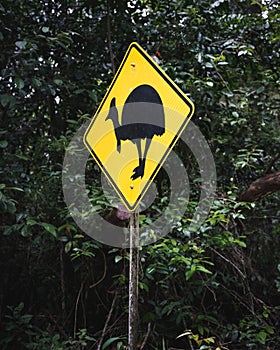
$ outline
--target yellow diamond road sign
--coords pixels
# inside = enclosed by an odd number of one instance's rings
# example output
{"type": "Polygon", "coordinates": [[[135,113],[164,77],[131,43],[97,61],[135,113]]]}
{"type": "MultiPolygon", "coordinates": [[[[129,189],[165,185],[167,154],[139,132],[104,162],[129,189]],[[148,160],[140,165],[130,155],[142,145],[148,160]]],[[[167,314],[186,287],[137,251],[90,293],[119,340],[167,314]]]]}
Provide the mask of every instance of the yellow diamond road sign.
{"type": "Polygon", "coordinates": [[[129,47],[119,68],[108,90],[84,135],[84,143],[129,211],[134,211],[138,205],[173,147],[184,130],[194,111],[194,105],[147,53],[136,43],[132,43],[129,47]]]}

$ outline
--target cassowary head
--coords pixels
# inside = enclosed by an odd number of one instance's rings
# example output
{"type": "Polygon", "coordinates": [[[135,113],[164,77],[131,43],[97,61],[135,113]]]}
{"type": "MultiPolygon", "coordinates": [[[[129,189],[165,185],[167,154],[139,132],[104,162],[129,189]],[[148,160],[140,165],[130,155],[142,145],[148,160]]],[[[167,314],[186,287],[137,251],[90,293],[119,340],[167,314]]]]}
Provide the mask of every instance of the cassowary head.
{"type": "Polygon", "coordinates": [[[116,106],[116,98],[114,98],[116,97],[112,98],[110,105],[110,109],[108,114],[106,118],[105,117],[105,121],[110,120],[114,121],[118,121],[118,112],[116,106]]]}

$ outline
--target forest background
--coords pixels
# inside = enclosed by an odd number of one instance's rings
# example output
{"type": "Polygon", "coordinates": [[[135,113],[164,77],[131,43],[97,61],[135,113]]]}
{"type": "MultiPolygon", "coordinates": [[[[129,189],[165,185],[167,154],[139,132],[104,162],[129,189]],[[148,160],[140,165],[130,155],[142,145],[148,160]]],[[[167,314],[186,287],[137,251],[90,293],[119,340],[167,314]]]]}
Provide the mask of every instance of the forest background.
{"type": "MultiPolygon", "coordinates": [[[[139,349],[160,349],[279,349],[280,339],[280,210],[279,205],[280,173],[279,71],[280,61],[280,9],[278,1],[220,0],[160,0],[103,1],[99,0],[2,0],[0,6],[0,102],[1,120],[0,131],[1,173],[0,182],[1,252],[0,267],[1,349],[124,349],[127,343],[128,271],[128,250],[108,247],[84,235],[72,219],[63,198],[61,181],[63,157],[70,140],[79,127],[94,114],[129,44],[135,40],[158,60],[161,66],[195,104],[196,110],[193,120],[207,140],[214,156],[217,172],[217,190],[210,214],[196,232],[187,231],[199,199],[200,177],[195,159],[181,142],[174,148],[184,162],[190,181],[190,199],[185,215],[165,238],[141,249],[139,305],[139,349]]],[[[87,167],[87,183],[92,205],[109,221],[117,223],[116,213],[103,195],[100,182],[100,171],[90,158],[87,167]]],[[[156,180],[159,195],[149,209],[141,214],[141,224],[155,220],[164,212],[170,197],[169,181],[163,170],[156,180]]]]}

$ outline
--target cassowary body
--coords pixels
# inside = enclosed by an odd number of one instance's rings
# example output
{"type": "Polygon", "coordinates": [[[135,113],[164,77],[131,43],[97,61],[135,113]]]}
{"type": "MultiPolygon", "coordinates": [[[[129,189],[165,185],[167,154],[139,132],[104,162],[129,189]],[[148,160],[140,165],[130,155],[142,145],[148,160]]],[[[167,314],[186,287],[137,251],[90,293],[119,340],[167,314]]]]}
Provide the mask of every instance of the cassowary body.
{"type": "Polygon", "coordinates": [[[156,135],[161,136],[165,131],[165,124],[164,111],[161,99],[159,95],[155,89],[149,85],[140,85],[131,92],[125,102],[122,113],[121,124],[120,124],[118,116],[118,111],[116,107],[116,100],[114,97],[111,101],[109,113],[105,120],[112,120],[114,127],[117,144],[117,150],[121,152],[121,141],[129,140],[137,146],[139,158],[139,165],[135,168],[131,177],[134,180],[144,175],[146,156],[151,143],[152,138],[156,135]],[[141,139],[145,139],[146,141],[143,155],[141,148],[141,139]]]}

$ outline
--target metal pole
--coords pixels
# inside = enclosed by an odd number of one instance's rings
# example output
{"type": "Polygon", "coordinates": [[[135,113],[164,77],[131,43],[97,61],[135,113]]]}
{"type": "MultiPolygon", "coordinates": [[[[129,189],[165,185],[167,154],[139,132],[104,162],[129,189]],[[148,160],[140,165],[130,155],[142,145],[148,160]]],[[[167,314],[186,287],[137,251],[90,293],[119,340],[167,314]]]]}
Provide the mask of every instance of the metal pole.
{"type": "Polygon", "coordinates": [[[139,212],[135,210],[132,214],[130,218],[130,253],[129,276],[129,306],[128,329],[128,350],[137,350],[138,332],[138,281],[139,259],[139,212]]]}

